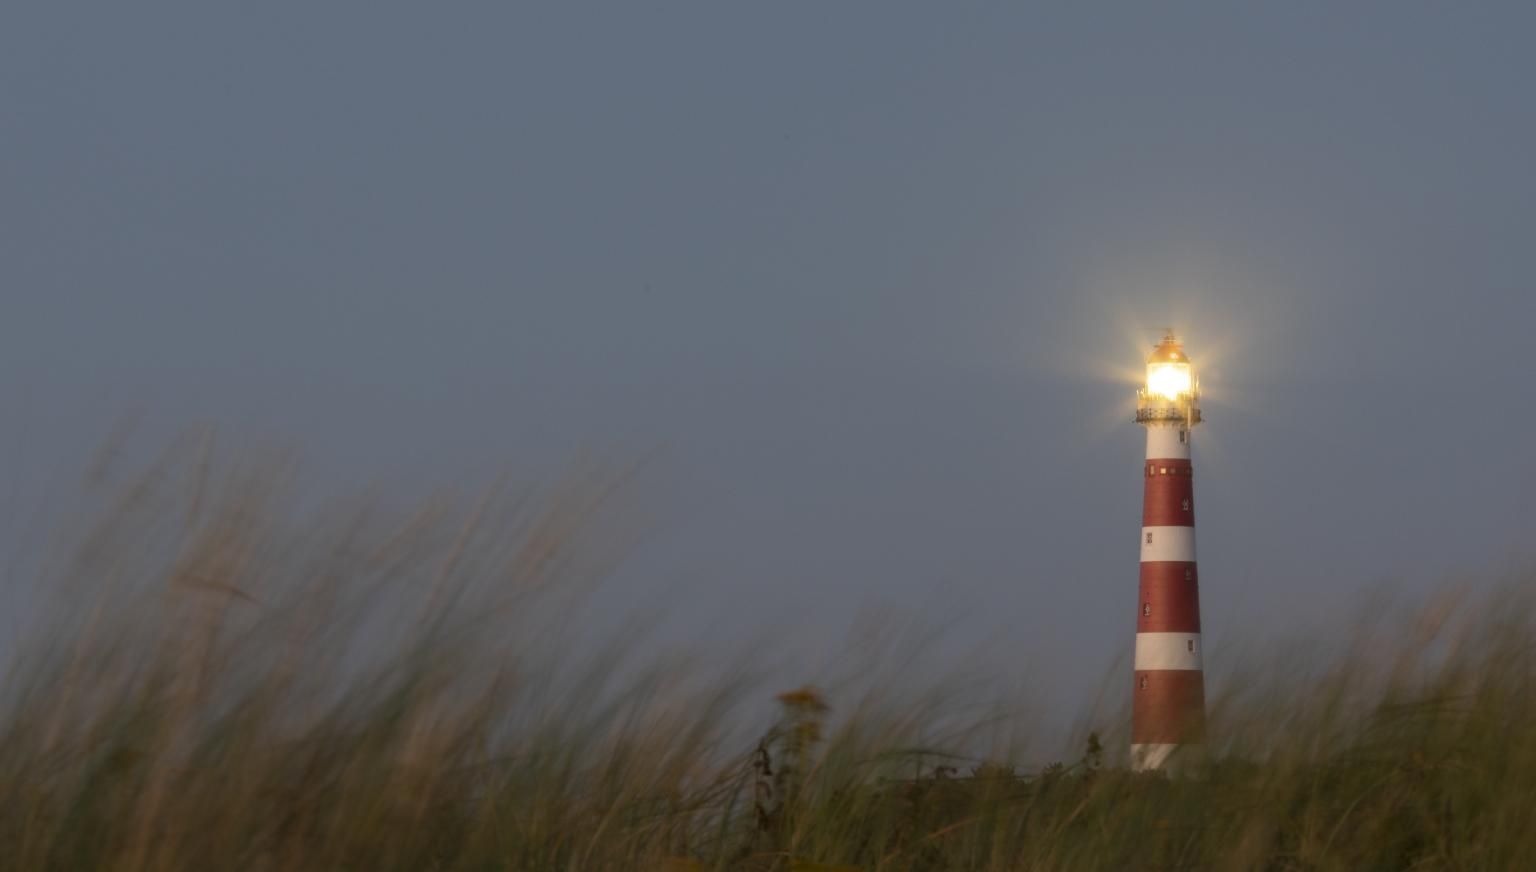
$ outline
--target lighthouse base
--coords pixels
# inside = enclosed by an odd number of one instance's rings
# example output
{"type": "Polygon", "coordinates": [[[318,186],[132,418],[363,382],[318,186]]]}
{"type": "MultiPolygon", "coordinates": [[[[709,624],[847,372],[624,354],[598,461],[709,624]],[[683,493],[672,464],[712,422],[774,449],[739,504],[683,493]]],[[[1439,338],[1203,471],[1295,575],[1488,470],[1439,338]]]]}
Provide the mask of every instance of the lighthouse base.
{"type": "Polygon", "coordinates": [[[1131,749],[1131,770],[1138,772],[1162,772],[1174,777],[1188,775],[1199,768],[1204,760],[1204,746],[1199,744],[1148,743],[1150,744],[1132,744],[1131,749]]]}

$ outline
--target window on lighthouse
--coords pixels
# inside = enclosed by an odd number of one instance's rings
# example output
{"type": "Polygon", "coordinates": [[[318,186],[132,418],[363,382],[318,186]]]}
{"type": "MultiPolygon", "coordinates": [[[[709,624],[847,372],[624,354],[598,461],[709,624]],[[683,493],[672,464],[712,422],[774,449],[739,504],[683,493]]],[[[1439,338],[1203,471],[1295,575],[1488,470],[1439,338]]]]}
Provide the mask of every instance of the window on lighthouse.
{"type": "Polygon", "coordinates": [[[1145,535],[1146,544],[1152,544],[1153,540],[1153,535],[1151,532],[1147,532],[1145,535]]]}
{"type": "Polygon", "coordinates": [[[1183,511],[1188,512],[1190,509],[1190,500],[1186,497],[1182,502],[1183,511]]]}
{"type": "Polygon", "coordinates": [[[1150,603],[1143,603],[1142,614],[1144,617],[1149,616],[1151,612],[1150,603]]]}
{"type": "Polygon", "coordinates": [[[1138,682],[1139,688],[1145,690],[1148,685],[1148,681],[1146,676],[1140,677],[1138,682]]]}
{"type": "Polygon", "coordinates": [[[1192,638],[1187,641],[1187,647],[1188,653],[1194,653],[1195,649],[1195,642],[1192,638]]]}

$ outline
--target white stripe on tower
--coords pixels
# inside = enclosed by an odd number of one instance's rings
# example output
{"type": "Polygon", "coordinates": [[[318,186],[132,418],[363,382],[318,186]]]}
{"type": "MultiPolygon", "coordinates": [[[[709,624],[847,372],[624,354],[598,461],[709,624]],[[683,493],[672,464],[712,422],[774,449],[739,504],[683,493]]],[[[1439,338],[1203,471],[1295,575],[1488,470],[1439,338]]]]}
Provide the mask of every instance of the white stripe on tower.
{"type": "Polygon", "coordinates": [[[1135,669],[1140,670],[1198,670],[1202,669],[1200,633],[1156,632],[1137,633],[1135,652],[1135,669]]]}
{"type": "Polygon", "coordinates": [[[1148,438],[1147,459],[1179,459],[1188,460],[1190,456],[1189,431],[1178,425],[1165,425],[1147,427],[1148,438]],[[1179,435],[1182,429],[1183,435],[1179,435]]]}
{"type": "Polygon", "coordinates": [[[1195,545],[1194,528],[1190,526],[1150,526],[1142,528],[1141,562],[1195,562],[1195,545]]]}

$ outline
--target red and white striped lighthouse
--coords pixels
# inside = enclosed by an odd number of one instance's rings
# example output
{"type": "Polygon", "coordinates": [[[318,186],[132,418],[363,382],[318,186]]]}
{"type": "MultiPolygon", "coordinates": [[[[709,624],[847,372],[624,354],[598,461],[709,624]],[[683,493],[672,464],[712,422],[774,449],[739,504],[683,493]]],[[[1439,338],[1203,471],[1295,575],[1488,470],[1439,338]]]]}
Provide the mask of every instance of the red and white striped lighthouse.
{"type": "Polygon", "coordinates": [[[1203,740],[1205,715],[1191,456],[1192,429],[1201,422],[1198,384],[1181,343],[1170,331],[1147,359],[1146,386],[1139,391],[1135,421],[1146,428],[1147,434],[1138,609],[1132,716],[1132,767],[1138,770],[1178,770],[1197,760],[1203,740]]]}

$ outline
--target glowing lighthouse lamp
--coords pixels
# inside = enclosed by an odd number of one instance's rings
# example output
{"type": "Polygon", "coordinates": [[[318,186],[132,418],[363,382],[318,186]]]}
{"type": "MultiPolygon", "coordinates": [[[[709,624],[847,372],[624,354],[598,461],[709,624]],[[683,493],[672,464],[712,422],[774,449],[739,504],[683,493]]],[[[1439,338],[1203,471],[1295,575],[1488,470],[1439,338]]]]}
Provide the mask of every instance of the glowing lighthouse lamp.
{"type": "Polygon", "coordinates": [[[1132,764],[1134,769],[1177,771],[1197,763],[1204,736],[1204,694],[1195,537],[1191,453],[1192,429],[1202,421],[1197,378],[1179,340],[1170,331],[1148,357],[1145,387],[1138,391],[1135,421],[1147,428],[1144,498],[1132,716],[1132,764]]]}

